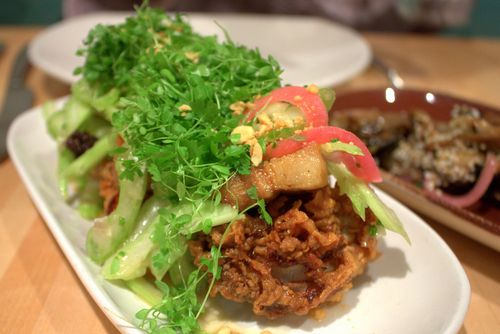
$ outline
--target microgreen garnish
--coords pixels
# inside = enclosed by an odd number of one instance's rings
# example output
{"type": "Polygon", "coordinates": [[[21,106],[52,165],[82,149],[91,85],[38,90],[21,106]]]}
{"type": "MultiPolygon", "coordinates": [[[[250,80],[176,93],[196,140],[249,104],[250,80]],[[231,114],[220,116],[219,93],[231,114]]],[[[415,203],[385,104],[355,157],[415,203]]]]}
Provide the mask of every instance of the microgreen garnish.
{"type": "Polygon", "coordinates": [[[370,225],[368,228],[368,234],[371,236],[376,236],[378,232],[378,229],[376,225],[370,225]]]}
{"type": "MultiPolygon", "coordinates": [[[[149,269],[160,280],[179,257],[175,254],[184,252],[193,218],[198,215],[201,204],[208,201],[218,206],[221,201],[220,189],[234,173],[249,174],[251,165],[248,145],[240,145],[231,132],[244,119],[233,115],[230,105],[238,101],[252,101],[256,95],[263,95],[280,86],[280,67],[272,57],[263,58],[257,50],[250,50],[231,41],[226,31],[226,42],[220,43],[215,36],[205,37],[195,33],[182,16],[168,17],[162,12],[142,5],[135,16],[127,19],[125,23],[113,26],[98,25],[89,34],[79,54],[86,57],[84,65],[74,72],[84,77],[78,86],[80,97],[102,102],[94,107],[107,119],[111,120],[113,128],[119,132],[131,154],[129,159],[124,161],[121,177],[131,180],[147,171],[155,195],[169,201],[172,205],[193,206],[188,211],[181,213],[161,211],[151,238],[155,245],[149,269]],[[104,103],[112,100],[108,96],[113,97],[114,104],[104,103]]],[[[197,320],[203,309],[209,292],[200,303],[198,295],[200,283],[210,276],[209,291],[220,275],[221,269],[218,264],[222,252],[219,248],[212,248],[210,257],[201,261],[207,271],[195,269],[178,285],[169,286],[159,280],[157,285],[164,295],[160,304],[137,314],[142,323],[142,328],[152,333],[192,333],[201,332],[197,320]]],[[[213,225],[212,219],[203,219],[194,230],[208,233],[213,225]]],[[[263,200],[257,199],[257,205],[262,216],[267,222],[271,221],[263,200]]]]}
{"type": "Polygon", "coordinates": [[[264,220],[267,224],[272,225],[272,218],[266,209],[266,205],[264,200],[258,197],[258,193],[256,187],[257,186],[253,186],[247,190],[247,195],[252,199],[256,201],[256,204],[255,204],[258,208],[259,213],[264,220]]]}

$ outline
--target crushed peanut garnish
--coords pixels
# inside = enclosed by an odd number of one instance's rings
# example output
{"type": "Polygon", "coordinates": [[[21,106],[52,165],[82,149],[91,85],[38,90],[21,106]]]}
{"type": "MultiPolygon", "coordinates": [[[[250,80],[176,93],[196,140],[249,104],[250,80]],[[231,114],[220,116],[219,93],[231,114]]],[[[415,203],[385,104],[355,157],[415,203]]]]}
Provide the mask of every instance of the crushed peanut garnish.
{"type": "Polygon", "coordinates": [[[258,166],[262,162],[263,156],[263,152],[262,148],[258,142],[256,136],[255,130],[250,126],[246,126],[242,125],[233,129],[231,135],[237,134],[241,135],[238,141],[239,144],[245,144],[250,146],[250,151],[251,161],[254,166],[258,166]]]}
{"type": "Polygon", "coordinates": [[[251,161],[254,166],[257,166],[262,162],[263,158],[263,151],[261,145],[257,142],[259,141],[256,141],[251,145],[250,150],[251,161]]]}
{"type": "Polygon", "coordinates": [[[276,119],[274,123],[274,128],[279,129],[287,128],[291,128],[294,127],[294,121],[289,119],[276,119]]]}
{"type": "Polygon", "coordinates": [[[196,52],[189,51],[184,53],[185,57],[191,61],[196,64],[197,63],[199,62],[199,54],[200,53],[196,52]]]}
{"type": "Polygon", "coordinates": [[[273,124],[273,123],[271,119],[267,113],[259,113],[259,115],[257,117],[258,120],[261,125],[271,126],[272,128],[273,124]]]}
{"type": "Polygon", "coordinates": [[[233,111],[233,115],[235,115],[237,116],[242,114],[247,110],[253,109],[255,107],[254,103],[250,102],[249,102],[238,101],[233,103],[228,107],[233,111]]]}
{"type": "Polygon", "coordinates": [[[189,105],[185,104],[182,105],[177,108],[181,111],[191,111],[192,109],[189,105]]]}
{"type": "Polygon", "coordinates": [[[241,135],[238,142],[242,144],[248,144],[249,142],[250,141],[255,140],[255,130],[250,126],[241,125],[234,128],[232,132],[231,131],[231,135],[237,134],[241,135]]]}
{"type": "Polygon", "coordinates": [[[318,94],[319,92],[319,87],[314,84],[312,84],[306,87],[307,91],[313,94],[318,94]]]}
{"type": "Polygon", "coordinates": [[[229,106],[230,110],[234,111],[233,112],[233,115],[240,115],[245,111],[246,107],[246,103],[245,103],[242,101],[238,101],[234,103],[233,103],[229,106]]]}

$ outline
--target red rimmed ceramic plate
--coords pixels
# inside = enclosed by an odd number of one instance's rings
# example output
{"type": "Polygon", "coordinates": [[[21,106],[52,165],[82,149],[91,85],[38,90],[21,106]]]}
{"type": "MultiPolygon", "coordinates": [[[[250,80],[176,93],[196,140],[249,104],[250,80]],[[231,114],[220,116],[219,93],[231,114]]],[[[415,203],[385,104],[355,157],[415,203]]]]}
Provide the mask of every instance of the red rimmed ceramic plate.
{"type": "MultiPolygon", "coordinates": [[[[468,208],[459,208],[446,203],[433,201],[426,197],[423,190],[404,180],[388,173],[384,173],[384,181],[379,187],[398,199],[414,210],[426,216],[444,224],[500,252],[500,206],[487,201],[481,201],[468,208]]],[[[377,109],[383,112],[391,113],[418,109],[426,111],[436,121],[449,121],[452,108],[456,105],[465,105],[479,109],[485,118],[500,118],[500,110],[477,103],[454,97],[449,95],[421,90],[382,88],[347,92],[338,95],[333,108],[332,112],[343,112],[354,109],[377,109]]]]}

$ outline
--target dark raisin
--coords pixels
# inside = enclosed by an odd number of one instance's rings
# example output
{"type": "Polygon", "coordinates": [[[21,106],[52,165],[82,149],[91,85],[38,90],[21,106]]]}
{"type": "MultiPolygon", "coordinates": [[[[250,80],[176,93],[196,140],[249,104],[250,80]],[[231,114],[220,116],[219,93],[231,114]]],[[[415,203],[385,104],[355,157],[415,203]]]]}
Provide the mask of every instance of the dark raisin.
{"type": "Polygon", "coordinates": [[[97,138],[92,135],[88,133],[79,131],[76,131],[70,135],[67,139],[65,143],[66,147],[74,153],[76,157],[81,155],[90,148],[92,147],[97,140],[97,138]]]}

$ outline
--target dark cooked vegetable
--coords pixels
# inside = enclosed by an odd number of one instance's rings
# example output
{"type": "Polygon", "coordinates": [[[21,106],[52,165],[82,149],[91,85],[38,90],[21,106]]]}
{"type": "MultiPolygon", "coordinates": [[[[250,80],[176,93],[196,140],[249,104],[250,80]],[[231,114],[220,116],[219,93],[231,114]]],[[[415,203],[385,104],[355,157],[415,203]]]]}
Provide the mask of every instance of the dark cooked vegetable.
{"type": "Polygon", "coordinates": [[[68,149],[72,151],[76,158],[84,153],[90,148],[92,147],[97,140],[97,138],[93,136],[86,132],[79,131],[75,131],[65,140],[65,145],[68,149]]]}

